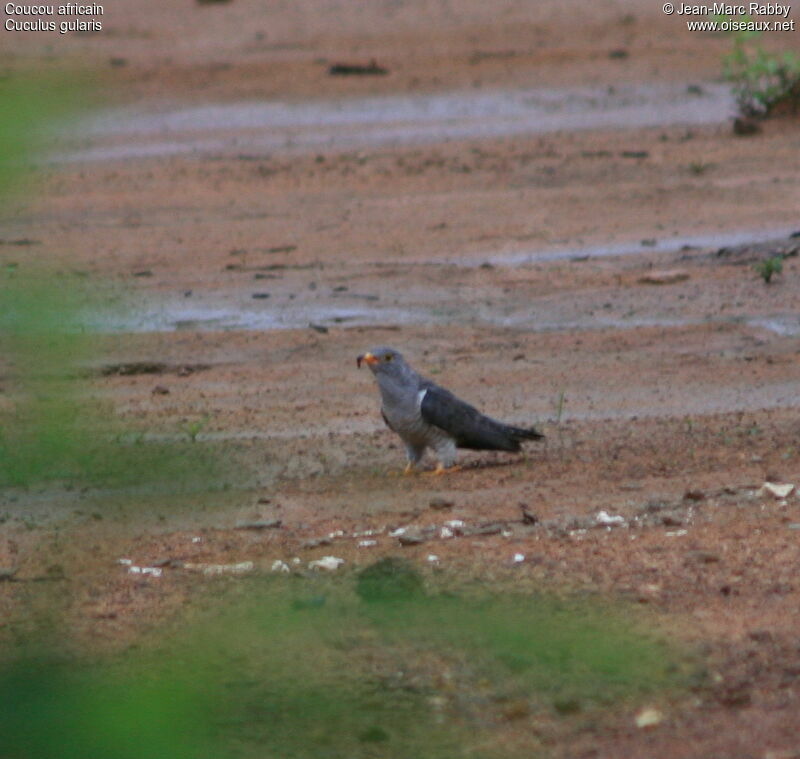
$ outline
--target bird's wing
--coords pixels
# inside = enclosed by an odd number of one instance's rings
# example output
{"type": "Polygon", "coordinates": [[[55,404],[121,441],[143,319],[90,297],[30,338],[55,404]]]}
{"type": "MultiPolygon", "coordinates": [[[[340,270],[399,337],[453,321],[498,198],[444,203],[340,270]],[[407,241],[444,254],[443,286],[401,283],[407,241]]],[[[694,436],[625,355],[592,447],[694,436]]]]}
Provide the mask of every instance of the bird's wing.
{"type": "Polygon", "coordinates": [[[512,428],[482,414],[475,408],[434,383],[424,383],[421,389],[424,393],[420,408],[422,417],[426,422],[443,430],[453,437],[459,447],[480,450],[499,450],[518,451],[521,445],[514,432],[517,428],[512,428]]]}

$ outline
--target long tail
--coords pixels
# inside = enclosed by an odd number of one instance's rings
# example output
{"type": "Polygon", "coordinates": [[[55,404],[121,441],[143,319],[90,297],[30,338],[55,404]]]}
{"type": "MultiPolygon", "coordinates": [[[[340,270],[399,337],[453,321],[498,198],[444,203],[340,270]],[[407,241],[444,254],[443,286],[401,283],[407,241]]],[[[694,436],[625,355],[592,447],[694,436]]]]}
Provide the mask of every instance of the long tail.
{"type": "Polygon", "coordinates": [[[544,434],[533,427],[527,428],[514,427],[509,425],[508,429],[511,436],[514,440],[536,440],[545,438],[544,434]]]}

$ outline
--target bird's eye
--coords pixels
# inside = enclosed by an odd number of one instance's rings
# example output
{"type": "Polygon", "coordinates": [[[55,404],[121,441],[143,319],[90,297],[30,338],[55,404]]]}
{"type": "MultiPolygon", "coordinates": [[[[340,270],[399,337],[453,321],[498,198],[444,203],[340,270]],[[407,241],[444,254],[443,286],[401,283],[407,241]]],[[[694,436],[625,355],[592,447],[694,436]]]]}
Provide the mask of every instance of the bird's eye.
{"type": "Polygon", "coordinates": [[[384,359],[387,362],[391,361],[393,357],[392,354],[387,354],[384,359]]]}

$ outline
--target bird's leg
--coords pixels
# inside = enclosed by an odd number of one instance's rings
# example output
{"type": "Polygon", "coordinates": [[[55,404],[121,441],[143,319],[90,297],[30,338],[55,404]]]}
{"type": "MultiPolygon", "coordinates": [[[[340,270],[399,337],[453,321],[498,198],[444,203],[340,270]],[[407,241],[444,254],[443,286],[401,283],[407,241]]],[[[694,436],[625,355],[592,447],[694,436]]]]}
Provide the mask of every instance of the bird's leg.
{"type": "Polygon", "coordinates": [[[424,452],[424,448],[420,448],[407,442],[405,444],[406,453],[408,461],[406,466],[402,473],[405,476],[411,475],[416,473],[416,465],[421,459],[424,452]]]}

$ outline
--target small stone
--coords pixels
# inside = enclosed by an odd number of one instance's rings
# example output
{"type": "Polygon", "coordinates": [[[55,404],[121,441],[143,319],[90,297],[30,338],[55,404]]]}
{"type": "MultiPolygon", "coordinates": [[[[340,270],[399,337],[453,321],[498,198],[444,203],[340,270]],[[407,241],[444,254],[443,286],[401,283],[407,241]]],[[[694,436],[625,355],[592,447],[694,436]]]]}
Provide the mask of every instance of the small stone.
{"type": "Polygon", "coordinates": [[[7,567],[0,567],[0,582],[8,582],[13,581],[18,570],[17,568],[7,567]]]}
{"type": "Polygon", "coordinates": [[[370,547],[377,545],[378,541],[374,539],[363,539],[358,541],[357,546],[361,548],[370,547]]]}
{"type": "Polygon", "coordinates": [[[271,566],[271,572],[290,573],[290,568],[287,563],[281,560],[275,560],[271,566]]]}
{"type": "Polygon", "coordinates": [[[760,490],[760,494],[769,494],[778,499],[783,499],[789,496],[795,488],[795,485],[790,483],[784,483],[764,482],[760,490]]]}
{"type": "Polygon", "coordinates": [[[308,568],[314,570],[335,571],[344,563],[344,559],[332,556],[323,556],[321,559],[309,562],[308,568]]]}
{"type": "Polygon", "coordinates": [[[513,557],[512,558],[512,562],[516,564],[521,563],[525,561],[525,554],[521,553],[515,553],[513,557]]]}
{"type": "Polygon", "coordinates": [[[602,526],[621,526],[625,524],[625,518],[619,515],[611,515],[604,510],[602,510],[596,514],[595,520],[596,524],[602,526]]]}
{"type": "Polygon", "coordinates": [[[704,492],[700,490],[687,490],[683,495],[684,500],[695,501],[695,502],[699,501],[704,500],[705,496],[704,492]]]}
{"type": "Polygon", "coordinates": [[[663,722],[665,718],[664,714],[658,709],[652,707],[648,707],[641,710],[635,717],[635,723],[638,728],[643,729],[653,728],[663,722]]]}
{"type": "Polygon", "coordinates": [[[170,394],[170,389],[163,385],[156,385],[151,391],[153,395],[165,395],[170,394]]]}
{"type": "Polygon", "coordinates": [[[705,564],[716,563],[720,561],[720,557],[716,554],[708,551],[700,550],[695,550],[687,553],[687,560],[693,561],[699,563],[705,564]]]}
{"type": "Polygon", "coordinates": [[[410,533],[405,533],[398,536],[398,540],[401,545],[405,546],[422,544],[425,540],[421,535],[410,533]]]}
{"type": "Polygon", "coordinates": [[[270,520],[240,521],[236,523],[234,529],[241,530],[253,530],[276,529],[282,526],[282,519],[272,519],[270,520]]]}
{"type": "Polygon", "coordinates": [[[456,534],[461,534],[465,526],[465,521],[458,519],[454,519],[452,520],[448,520],[444,525],[448,527],[456,534]]]}
{"type": "Polygon", "coordinates": [[[444,510],[452,508],[454,504],[454,502],[441,497],[433,497],[429,502],[429,508],[436,510],[444,510]]]}

